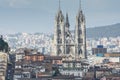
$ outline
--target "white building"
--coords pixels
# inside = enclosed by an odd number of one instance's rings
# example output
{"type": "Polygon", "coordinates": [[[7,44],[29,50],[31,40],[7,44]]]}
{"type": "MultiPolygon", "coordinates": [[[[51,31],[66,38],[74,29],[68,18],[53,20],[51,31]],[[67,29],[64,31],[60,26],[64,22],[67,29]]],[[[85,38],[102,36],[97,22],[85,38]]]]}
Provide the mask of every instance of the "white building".
{"type": "Polygon", "coordinates": [[[0,80],[5,80],[6,76],[7,66],[8,61],[8,57],[7,53],[0,52],[0,80]]]}

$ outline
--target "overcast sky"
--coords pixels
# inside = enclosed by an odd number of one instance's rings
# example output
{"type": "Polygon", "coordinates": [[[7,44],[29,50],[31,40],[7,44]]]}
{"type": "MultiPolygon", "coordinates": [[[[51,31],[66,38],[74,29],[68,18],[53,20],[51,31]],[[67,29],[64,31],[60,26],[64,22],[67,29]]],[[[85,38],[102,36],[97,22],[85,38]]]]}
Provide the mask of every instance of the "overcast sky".
{"type": "MultiPolygon", "coordinates": [[[[25,32],[30,33],[41,32],[46,33],[55,31],[54,30],[54,22],[55,16],[58,10],[59,2],[58,0],[0,0],[0,34],[3,33],[10,33],[25,32]]],[[[86,27],[94,27],[108,25],[118,23],[120,23],[120,0],[82,0],[82,8],[84,13],[86,17],[86,27]]],[[[69,19],[71,27],[69,28],[74,29],[75,25],[75,18],[78,12],[79,6],[79,0],[61,0],[61,9],[64,15],[67,13],[69,14],[69,19]]]]}

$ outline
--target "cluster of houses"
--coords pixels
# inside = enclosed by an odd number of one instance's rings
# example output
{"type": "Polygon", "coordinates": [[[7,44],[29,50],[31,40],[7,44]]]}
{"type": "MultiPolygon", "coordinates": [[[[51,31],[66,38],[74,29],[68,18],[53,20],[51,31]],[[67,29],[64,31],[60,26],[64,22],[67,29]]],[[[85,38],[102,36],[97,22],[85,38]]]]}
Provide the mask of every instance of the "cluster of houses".
{"type": "Polygon", "coordinates": [[[84,77],[84,73],[87,72],[88,68],[88,64],[86,63],[84,63],[80,61],[71,61],[63,60],[63,57],[61,56],[57,56],[45,55],[41,53],[36,51],[37,50],[28,49],[24,50],[26,49],[21,49],[18,51],[16,51],[15,69],[14,72],[14,80],[31,80],[38,79],[49,80],[47,79],[54,80],[60,80],[67,79],[71,80],[80,79],[83,75],[84,77]]]}

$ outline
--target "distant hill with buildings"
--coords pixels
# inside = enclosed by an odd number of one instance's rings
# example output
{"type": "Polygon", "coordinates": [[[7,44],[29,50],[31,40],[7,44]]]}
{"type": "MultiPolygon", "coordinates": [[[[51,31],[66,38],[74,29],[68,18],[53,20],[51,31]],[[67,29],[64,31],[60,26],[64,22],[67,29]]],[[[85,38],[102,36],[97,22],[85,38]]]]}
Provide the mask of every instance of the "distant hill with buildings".
{"type": "Polygon", "coordinates": [[[18,33],[14,34],[8,34],[3,36],[4,40],[7,42],[8,42],[9,45],[11,49],[11,51],[15,51],[16,49],[23,48],[40,49],[38,50],[41,52],[47,53],[50,52],[52,43],[52,34],[37,33],[32,34],[28,33],[18,33]]]}
{"type": "Polygon", "coordinates": [[[118,23],[116,24],[110,25],[97,27],[91,28],[87,28],[87,38],[95,38],[108,37],[115,37],[120,36],[120,23],[118,23]]]}
{"type": "MultiPolygon", "coordinates": [[[[32,34],[28,33],[23,33],[9,34],[3,35],[3,37],[6,43],[7,41],[9,45],[9,46],[11,49],[11,51],[15,51],[17,49],[26,47],[29,48],[33,48],[38,49],[43,52],[46,53],[52,52],[51,51],[52,49],[51,48],[53,41],[53,34],[49,34],[41,33],[37,32],[39,33],[33,33],[35,34],[31,33],[32,34]]],[[[87,28],[87,38],[93,38],[108,37],[113,37],[120,36],[120,23],[118,24],[111,25],[107,26],[104,26],[92,28],[87,28]]],[[[72,35],[74,35],[74,31],[70,31],[72,32],[72,35]]]]}

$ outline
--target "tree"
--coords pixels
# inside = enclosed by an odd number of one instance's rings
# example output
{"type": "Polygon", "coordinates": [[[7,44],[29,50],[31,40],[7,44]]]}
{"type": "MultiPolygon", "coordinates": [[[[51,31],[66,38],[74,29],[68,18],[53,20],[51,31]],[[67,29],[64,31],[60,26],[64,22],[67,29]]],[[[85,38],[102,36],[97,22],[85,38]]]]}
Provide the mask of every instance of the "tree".
{"type": "Polygon", "coordinates": [[[4,41],[2,37],[0,39],[0,51],[2,51],[8,53],[10,49],[7,42],[4,41]]]}
{"type": "Polygon", "coordinates": [[[60,70],[59,72],[58,67],[53,67],[53,69],[55,72],[54,71],[53,76],[56,76],[61,75],[60,70]]]}

